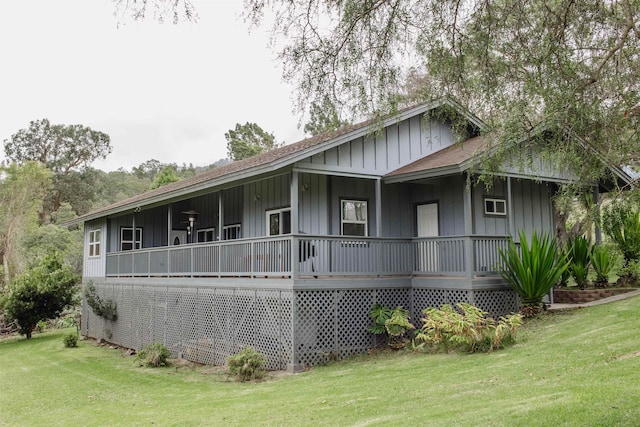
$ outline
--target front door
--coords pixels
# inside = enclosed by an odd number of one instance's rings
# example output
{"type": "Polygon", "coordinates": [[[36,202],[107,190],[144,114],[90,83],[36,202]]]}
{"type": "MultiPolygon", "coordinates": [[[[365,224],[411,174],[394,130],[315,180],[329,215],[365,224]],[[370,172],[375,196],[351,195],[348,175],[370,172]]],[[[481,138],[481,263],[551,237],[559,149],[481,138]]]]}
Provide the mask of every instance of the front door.
{"type": "MultiPolygon", "coordinates": [[[[416,209],[417,231],[417,237],[435,237],[439,236],[439,224],[438,203],[428,203],[426,204],[417,205],[416,209]]],[[[418,244],[419,252],[418,250],[420,272],[438,272],[439,268],[439,253],[438,242],[435,240],[421,240],[418,244]]]]}

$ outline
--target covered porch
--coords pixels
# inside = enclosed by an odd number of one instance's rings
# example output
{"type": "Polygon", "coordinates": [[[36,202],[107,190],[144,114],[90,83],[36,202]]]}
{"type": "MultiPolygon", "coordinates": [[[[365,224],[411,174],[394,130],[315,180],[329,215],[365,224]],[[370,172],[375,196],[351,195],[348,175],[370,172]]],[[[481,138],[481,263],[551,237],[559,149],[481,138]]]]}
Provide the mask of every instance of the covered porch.
{"type": "Polygon", "coordinates": [[[495,274],[496,267],[500,262],[499,249],[505,248],[510,238],[506,236],[482,236],[476,235],[409,238],[356,237],[348,236],[317,236],[302,234],[283,235],[160,247],[108,253],[106,257],[106,277],[152,277],[214,278],[220,280],[227,278],[270,278],[285,279],[293,282],[312,279],[414,277],[454,277],[471,279],[495,274]]]}

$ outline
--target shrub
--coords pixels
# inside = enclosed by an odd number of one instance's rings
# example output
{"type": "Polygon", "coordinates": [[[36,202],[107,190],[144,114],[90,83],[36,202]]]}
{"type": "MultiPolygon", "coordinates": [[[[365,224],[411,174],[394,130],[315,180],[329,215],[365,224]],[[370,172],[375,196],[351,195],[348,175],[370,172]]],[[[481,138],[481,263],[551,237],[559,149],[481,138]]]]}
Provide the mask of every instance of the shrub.
{"type": "Polygon", "coordinates": [[[73,348],[77,347],[78,338],[76,334],[71,333],[66,335],[65,335],[63,339],[64,346],[67,348],[73,348]]]}
{"type": "Polygon", "coordinates": [[[91,281],[86,285],[85,292],[85,298],[87,305],[91,308],[95,315],[102,317],[106,320],[113,321],[117,321],[117,303],[111,300],[103,301],[97,293],[95,286],[91,281]]]}
{"type": "Polygon", "coordinates": [[[522,325],[522,316],[518,314],[513,314],[500,318],[497,324],[493,318],[487,317],[487,313],[472,305],[465,303],[457,303],[458,311],[451,304],[446,304],[439,308],[428,308],[422,311],[425,316],[422,320],[423,324],[422,328],[417,331],[415,340],[438,347],[442,347],[446,352],[455,347],[470,352],[489,352],[500,348],[515,341],[517,329],[522,325]]]}
{"type": "Polygon", "coordinates": [[[62,263],[60,254],[52,253],[41,260],[39,264],[17,278],[11,283],[8,297],[4,300],[5,314],[5,319],[8,323],[15,321],[18,325],[18,331],[21,335],[25,335],[27,339],[31,338],[32,332],[40,321],[47,319],[56,319],[66,307],[70,307],[76,304],[76,285],[80,277],[73,273],[70,267],[62,263]]]}
{"type": "Polygon", "coordinates": [[[370,311],[370,317],[374,320],[374,324],[368,328],[369,332],[376,334],[384,334],[387,338],[387,343],[390,347],[398,349],[404,347],[408,342],[407,336],[408,331],[414,329],[414,325],[409,322],[410,315],[408,311],[400,306],[393,309],[383,306],[379,304],[375,304],[370,311]]]}
{"type": "Polygon", "coordinates": [[[245,347],[235,355],[227,357],[227,362],[230,372],[236,376],[242,382],[248,381],[252,379],[256,379],[261,377],[263,373],[264,355],[250,347],[245,347]]]}
{"type": "Polygon", "coordinates": [[[506,250],[498,249],[503,262],[499,267],[499,274],[520,296],[523,307],[523,313],[527,317],[535,316],[541,309],[542,300],[545,296],[561,278],[563,273],[568,267],[567,255],[559,253],[556,246],[555,239],[551,239],[548,234],[540,236],[534,231],[531,240],[531,246],[527,241],[525,233],[520,232],[520,251],[513,241],[510,241],[506,250]]]}
{"type": "Polygon", "coordinates": [[[577,286],[581,289],[585,289],[588,285],[588,281],[587,277],[589,272],[589,267],[591,263],[591,258],[592,246],[590,240],[582,236],[576,236],[568,242],[568,254],[570,262],[568,270],[573,278],[577,286]]]}
{"type": "Polygon", "coordinates": [[[607,208],[603,209],[601,223],[603,231],[608,235],[622,253],[625,261],[620,279],[623,283],[635,283],[639,279],[635,269],[625,270],[631,262],[640,260],[640,209],[627,203],[615,203],[607,208]]]}
{"type": "Polygon", "coordinates": [[[153,367],[167,366],[170,353],[166,346],[160,343],[154,343],[146,346],[137,354],[136,359],[139,362],[140,366],[153,367]]]}
{"type": "Polygon", "coordinates": [[[591,253],[591,263],[596,274],[595,285],[597,287],[604,287],[608,286],[609,280],[609,276],[615,264],[616,259],[616,255],[606,247],[601,245],[595,245],[591,253]]]}

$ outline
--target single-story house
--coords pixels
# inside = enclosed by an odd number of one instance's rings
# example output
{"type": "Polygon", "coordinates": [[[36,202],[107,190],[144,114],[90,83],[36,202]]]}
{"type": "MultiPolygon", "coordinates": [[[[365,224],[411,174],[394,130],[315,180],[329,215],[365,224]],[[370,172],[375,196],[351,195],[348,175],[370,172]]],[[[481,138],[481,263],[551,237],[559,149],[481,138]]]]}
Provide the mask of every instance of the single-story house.
{"type": "MultiPolygon", "coordinates": [[[[83,284],[92,283],[102,299],[117,303],[117,321],[99,318],[84,302],[82,310],[82,334],[136,350],[154,342],[164,343],[176,356],[202,363],[219,364],[246,345],[265,353],[267,368],[295,370],[371,349],[376,339],[368,331],[369,311],[374,304],[408,307],[416,320],[424,308],[463,301],[476,305],[495,316],[519,310],[518,299],[494,271],[499,259],[498,249],[521,230],[548,232],[554,231],[553,197],[560,183],[572,180],[569,172],[556,170],[538,156],[527,166],[514,166],[507,161],[490,189],[472,182],[481,155],[487,152],[487,141],[479,135],[484,123],[447,98],[405,109],[385,120],[365,122],[284,146],[255,157],[234,162],[80,216],[74,221],[85,225],[83,284]],[[451,122],[429,113],[441,107],[452,108],[467,120],[469,139],[457,143],[451,122]]],[[[627,175],[613,168],[622,179],[627,175]]]]}

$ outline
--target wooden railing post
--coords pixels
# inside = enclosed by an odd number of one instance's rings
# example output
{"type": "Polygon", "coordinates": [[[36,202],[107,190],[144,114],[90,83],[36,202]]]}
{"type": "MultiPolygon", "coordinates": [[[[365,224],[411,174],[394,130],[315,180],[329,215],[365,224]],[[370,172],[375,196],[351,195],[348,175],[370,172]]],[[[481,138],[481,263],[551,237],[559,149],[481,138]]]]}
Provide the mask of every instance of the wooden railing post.
{"type": "Polygon", "coordinates": [[[465,239],[464,255],[465,259],[465,266],[466,274],[467,278],[472,279],[474,275],[475,265],[474,259],[473,240],[471,236],[466,236],[465,239]]]}
{"type": "Polygon", "coordinates": [[[299,276],[299,263],[300,241],[297,235],[291,235],[290,239],[291,243],[291,278],[296,280],[299,276]]]}

